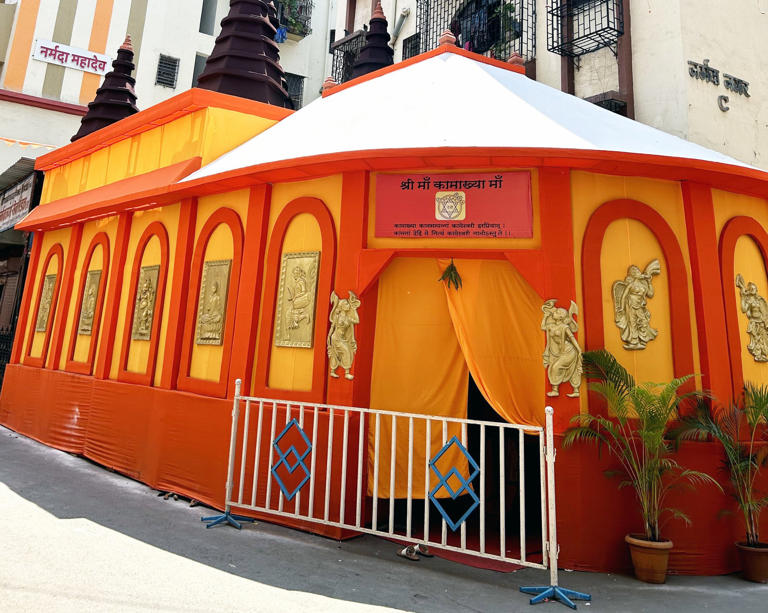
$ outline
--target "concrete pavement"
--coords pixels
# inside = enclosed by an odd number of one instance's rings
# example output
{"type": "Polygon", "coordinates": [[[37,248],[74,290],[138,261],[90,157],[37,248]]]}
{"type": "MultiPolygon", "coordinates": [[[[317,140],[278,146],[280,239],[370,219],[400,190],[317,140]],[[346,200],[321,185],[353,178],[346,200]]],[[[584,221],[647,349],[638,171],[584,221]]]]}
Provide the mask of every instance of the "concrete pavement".
{"type": "MultiPolygon", "coordinates": [[[[393,543],[367,536],[341,543],[262,522],[237,530],[221,527],[206,531],[199,518],[209,510],[171,499],[166,501],[145,485],[110,472],[83,459],[45,447],[0,426],[0,611],[335,611],[346,612],[400,610],[407,611],[566,611],[560,604],[546,603],[532,609],[517,587],[546,583],[548,573],[529,569],[507,574],[471,568],[437,558],[411,563],[396,557],[393,543]]],[[[652,586],[618,575],[562,572],[561,583],[567,587],[593,593],[593,603],[579,605],[580,610],[612,612],[650,612],[674,610],[678,613],[738,609],[740,613],[768,611],[768,587],[746,582],[737,577],[670,577],[666,586],[652,586]]]]}

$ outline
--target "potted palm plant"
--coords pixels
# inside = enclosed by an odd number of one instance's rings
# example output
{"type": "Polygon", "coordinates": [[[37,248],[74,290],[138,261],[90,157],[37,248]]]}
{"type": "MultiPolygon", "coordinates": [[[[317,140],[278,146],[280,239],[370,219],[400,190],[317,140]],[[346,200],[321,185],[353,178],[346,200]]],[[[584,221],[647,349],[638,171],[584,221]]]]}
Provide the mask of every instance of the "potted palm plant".
{"type": "Polygon", "coordinates": [[[689,524],[690,520],[682,511],[666,506],[666,497],[673,488],[685,485],[690,487],[709,482],[720,487],[708,474],[682,467],[672,456],[675,443],[667,437],[671,420],[676,417],[678,408],[682,402],[697,393],[681,393],[680,389],[692,376],[684,376],[663,384],[649,383],[637,384],[631,374],[606,349],[584,353],[584,374],[590,381],[590,389],[605,399],[612,416],[582,415],[573,418],[579,424],[570,428],[565,433],[564,446],[567,447],[581,440],[607,446],[608,451],[620,462],[621,470],[609,472],[607,476],[622,475],[619,487],[632,487],[635,493],[643,523],[643,532],[626,535],[625,540],[629,546],[636,577],[650,583],[665,583],[669,555],[674,543],[662,537],[661,530],[664,520],[671,518],[680,519],[689,524]]]}
{"type": "Polygon", "coordinates": [[[732,494],[745,521],[746,541],[736,543],[741,559],[744,579],[764,583],[768,582],[768,543],[761,543],[759,533],[759,522],[761,513],[768,505],[768,492],[760,492],[756,485],[762,468],[768,463],[768,437],[765,432],[768,425],[768,385],[757,386],[747,382],[742,398],[726,407],[713,409],[710,403],[700,402],[693,413],[682,417],[673,434],[678,439],[706,440],[711,438],[719,442],[725,454],[724,464],[728,473],[732,494]]]}

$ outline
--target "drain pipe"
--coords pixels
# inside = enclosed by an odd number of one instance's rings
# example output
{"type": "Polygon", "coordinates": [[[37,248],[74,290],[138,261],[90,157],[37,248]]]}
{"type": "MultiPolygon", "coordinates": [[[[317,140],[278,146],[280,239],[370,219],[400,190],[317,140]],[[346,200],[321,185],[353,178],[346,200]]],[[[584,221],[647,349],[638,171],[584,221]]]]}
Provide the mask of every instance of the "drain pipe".
{"type": "Polygon", "coordinates": [[[391,36],[390,45],[394,48],[405,21],[408,16],[410,15],[411,9],[406,7],[407,8],[403,8],[399,15],[391,36]]]}

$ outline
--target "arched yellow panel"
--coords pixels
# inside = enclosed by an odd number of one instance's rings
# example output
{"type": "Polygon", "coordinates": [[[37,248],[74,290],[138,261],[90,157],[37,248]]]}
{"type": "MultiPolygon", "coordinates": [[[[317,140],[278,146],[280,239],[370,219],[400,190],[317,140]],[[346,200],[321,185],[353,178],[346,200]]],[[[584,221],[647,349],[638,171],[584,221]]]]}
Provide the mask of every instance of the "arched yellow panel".
{"type": "MultiPolygon", "coordinates": [[[[73,361],[86,363],[88,360],[91,341],[91,335],[76,334],[75,346],[73,356],[73,361]]],[[[100,286],[106,282],[107,278],[107,272],[104,268],[104,253],[102,245],[99,245],[94,249],[87,271],[98,270],[102,271],[100,282],[100,286]]],[[[78,306],[82,301],[83,295],[77,296],[78,306]]],[[[94,329],[92,334],[99,334],[99,330],[94,329]]],[[[104,308],[103,302],[100,308],[104,308]]]]}
{"type": "MultiPolygon", "coordinates": [[[[310,391],[312,387],[312,379],[315,353],[320,348],[278,347],[273,343],[270,354],[268,386],[275,389],[294,391],[310,391]]],[[[282,260],[282,254],[291,253],[321,251],[322,243],[320,228],[314,216],[304,212],[292,219],[285,234],[280,262],[270,262],[269,265],[280,267],[282,260]]],[[[315,321],[314,326],[323,324],[315,321]]],[[[274,329],[274,322],[268,324],[274,329]]]]}
{"type": "MultiPolygon", "coordinates": [[[[668,274],[667,268],[660,245],[651,231],[643,224],[635,220],[621,219],[610,224],[606,232],[601,251],[601,268],[604,330],[605,346],[639,382],[666,382],[674,377],[668,274]],[[627,350],[621,336],[621,331],[615,320],[614,299],[612,293],[613,283],[626,280],[629,266],[634,265],[643,271],[654,258],[659,260],[661,273],[652,277],[654,297],[647,299],[647,308],[651,313],[650,326],[659,332],[642,350],[627,350]]],[[[686,291],[687,287],[679,290],[686,291]]]]}
{"type": "MultiPolygon", "coordinates": [[[[219,381],[223,354],[223,345],[199,345],[195,343],[193,338],[190,372],[189,377],[209,381],[219,381]]],[[[223,260],[232,260],[234,256],[234,249],[233,238],[229,227],[225,224],[220,224],[212,233],[205,252],[204,262],[223,260]]],[[[234,271],[230,270],[230,283],[234,271]]],[[[197,308],[193,316],[197,319],[197,308]]],[[[234,322],[227,322],[228,326],[234,322]]],[[[194,290],[199,291],[199,287],[194,290]]]]}
{"type": "MultiPolygon", "coordinates": [[[[748,236],[741,236],[736,243],[734,263],[734,276],[740,273],[746,284],[755,283],[759,296],[768,301],[768,276],[762,254],[757,244],[748,236]]],[[[759,384],[768,383],[768,362],[757,362],[748,349],[751,339],[748,333],[749,322],[747,316],[742,312],[740,291],[736,286],[734,278],[733,289],[738,311],[739,335],[741,347],[741,357],[744,381],[759,384]]]]}
{"type": "MultiPolygon", "coordinates": [[[[37,358],[41,358],[45,337],[45,332],[35,332],[32,342],[32,346],[30,352],[30,357],[37,358]]],[[[40,277],[36,287],[39,287],[39,284],[44,282],[45,277],[49,275],[58,275],[62,273],[59,267],[59,258],[53,257],[50,261],[47,268],[40,277]]],[[[30,325],[35,328],[38,314],[34,312],[30,318],[30,325]]],[[[52,308],[48,316],[50,320],[54,318],[54,312],[52,308]]]]}
{"type": "MultiPolygon", "coordinates": [[[[127,369],[130,372],[144,374],[146,371],[150,347],[150,340],[137,340],[131,339],[128,352],[127,369]]],[[[159,238],[155,235],[148,242],[144,250],[141,260],[140,267],[152,266],[156,265],[161,267],[161,246],[159,238]]],[[[154,309],[162,308],[162,305],[156,303],[154,309]]],[[[132,312],[134,305],[126,305],[132,312]]],[[[124,332],[130,335],[131,331],[124,332]]],[[[129,293],[124,294],[127,297],[129,293]]],[[[130,278],[127,282],[131,282],[130,278]]]]}

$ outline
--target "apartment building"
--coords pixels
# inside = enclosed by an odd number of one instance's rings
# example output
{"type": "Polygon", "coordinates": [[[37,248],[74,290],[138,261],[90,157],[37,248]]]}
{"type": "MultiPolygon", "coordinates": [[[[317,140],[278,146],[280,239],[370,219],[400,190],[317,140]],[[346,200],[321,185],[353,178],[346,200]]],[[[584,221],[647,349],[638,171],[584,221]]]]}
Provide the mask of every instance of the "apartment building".
{"type": "MultiPolygon", "coordinates": [[[[768,50],[768,0],[743,0],[727,3],[720,0],[382,0],[397,62],[436,47],[441,33],[449,28],[461,47],[504,60],[513,52],[523,56],[530,77],[657,128],[763,168],[768,168],[768,107],[765,102],[768,88],[760,63],[768,50]]],[[[335,35],[326,71],[340,82],[348,79],[376,0],[337,0],[334,23],[335,35]]]]}
{"type": "MultiPolygon", "coordinates": [[[[0,0],[0,173],[22,157],[35,157],[67,142],[77,130],[86,106],[92,99],[126,34],[130,34],[135,54],[136,90],[139,108],[146,108],[193,87],[220,30],[220,23],[229,11],[229,0],[0,0]]],[[[327,47],[328,1],[285,0],[276,6],[281,27],[279,34],[281,62],[286,72],[290,93],[295,105],[300,106],[319,96],[327,47]]]]}

